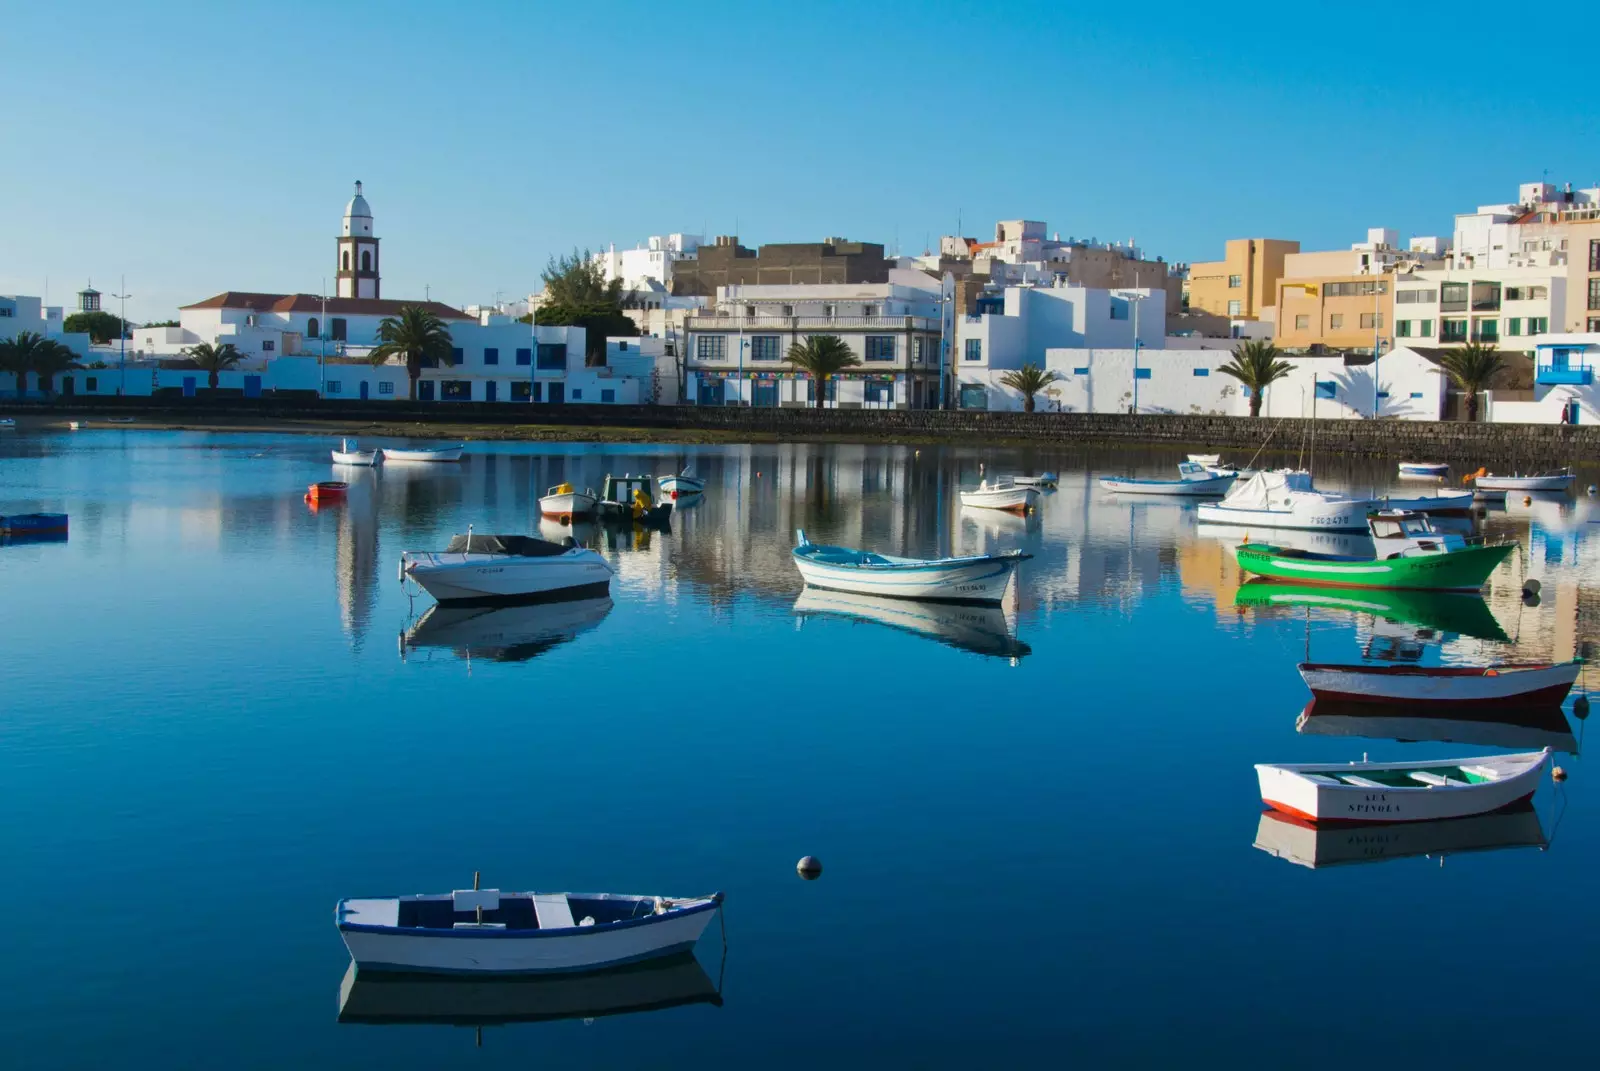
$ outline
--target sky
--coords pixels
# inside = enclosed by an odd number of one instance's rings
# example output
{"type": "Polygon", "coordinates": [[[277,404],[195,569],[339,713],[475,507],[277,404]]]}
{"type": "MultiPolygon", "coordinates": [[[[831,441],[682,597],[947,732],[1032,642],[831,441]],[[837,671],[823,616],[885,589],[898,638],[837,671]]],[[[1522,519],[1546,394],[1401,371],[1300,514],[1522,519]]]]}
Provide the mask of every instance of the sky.
{"type": "Polygon", "coordinates": [[[317,293],[331,277],[341,213],[355,179],[363,180],[382,242],[383,295],[473,304],[527,295],[552,253],[637,244],[653,233],[738,234],[745,245],[843,236],[917,254],[948,232],[991,238],[996,219],[1035,218],[1062,235],[1129,240],[1170,261],[1218,259],[1227,237],[1295,238],[1307,249],[1347,247],[1373,226],[1448,236],[1454,213],[1513,198],[1524,180],[1600,184],[1600,120],[1584,38],[1497,7],[1394,5],[1106,3],[756,3],[542,3],[532,0],[226,3],[0,0],[0,293],[42,294],[62,305],[90,278],[102,292],[130,293],[127,315],[136,322],[174,317],[178,306],[227,290],[317,293]]]}

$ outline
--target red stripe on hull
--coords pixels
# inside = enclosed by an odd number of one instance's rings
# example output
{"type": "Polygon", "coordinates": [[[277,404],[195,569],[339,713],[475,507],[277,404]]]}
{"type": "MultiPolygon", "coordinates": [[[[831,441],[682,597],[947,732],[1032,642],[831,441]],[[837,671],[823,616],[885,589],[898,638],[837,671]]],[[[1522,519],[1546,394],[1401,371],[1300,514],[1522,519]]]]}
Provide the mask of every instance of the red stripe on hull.
{"type": "MultiPolygon", "coordinates": [[[[1471,814],[1441,818],[1437,816],[1398,820],[1376,820],[1341,818],[1320,819],[1303,811],[1277,801],[1263,798],[1263,802],[1273,809],[1287,815],[1301,823],[1317,828],[1333,828],[1342,826],[1393,825],[1450,820],[1450,818],[1471,817],[1476,816],[1471,814]]],[[[1496,811],[1518,806],[1525,803],[1533,797],[1533,791],[1500,807],[1496,811]]]]}
{"type": "Polygon", "coordinates": [[[1396,706],[1433,708],[1492,707],[1507,709],[1559,707],[1571,689],[1572,683],[1564,683],[1535,690],[1496,697],[1470,698],[1432,698],[1382,695],[1369,692],[1361,693],[1312,689],[1312,693],[1317,700],[1391,709],[1396,706]]]}

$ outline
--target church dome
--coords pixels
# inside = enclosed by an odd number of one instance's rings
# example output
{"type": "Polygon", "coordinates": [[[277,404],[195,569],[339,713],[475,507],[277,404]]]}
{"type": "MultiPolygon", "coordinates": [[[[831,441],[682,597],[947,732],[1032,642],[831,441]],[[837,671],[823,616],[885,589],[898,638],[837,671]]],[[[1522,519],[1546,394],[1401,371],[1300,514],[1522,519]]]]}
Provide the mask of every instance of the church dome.
{"type": "Polygon", "coordinates": [[[345,218],[360,217],[370,218],[372,214],[369,205],[362,193],[362,183],[358,180],[355,184],[355,194],[347,204],[344,213],[345,218]]]}

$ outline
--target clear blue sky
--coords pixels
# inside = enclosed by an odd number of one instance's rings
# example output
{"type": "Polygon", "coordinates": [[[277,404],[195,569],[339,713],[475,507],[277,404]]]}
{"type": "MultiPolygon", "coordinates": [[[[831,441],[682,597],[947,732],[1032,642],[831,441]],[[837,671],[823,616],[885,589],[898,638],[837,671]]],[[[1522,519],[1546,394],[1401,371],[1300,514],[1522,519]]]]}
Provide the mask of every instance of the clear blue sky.
{"type": "Polygon", "coordinates": [[[917,251],[956,226],[983,237],[997,218],[1040,218],[1060,233],[1127,239],[1171,260],[1214,259],[1227,236],[1298,237],[1307,248],[1343,247],[1377,224],[1416,234],[1449,233],[1453,213],[1513,196],[1520,180],[1600,182],[1600,117],[1584,35],[1522,19],[1509,8],[1393,4],[1326,12],[1324,4],[1012,3],[537,3],[79,2],[0,1],[5,63],[0,66],[0,292],[41,293],[62,304],[87,276],[108,291],[126,274],[132,320],[158,319],[221,289],[316,292],[331,269],[340,212],[354,179],[364,179],[383,243],[384,295],[469,302],[528,293],[550,253],[673,231],[738,232],[747,244],[842,235],[917,251]]]}

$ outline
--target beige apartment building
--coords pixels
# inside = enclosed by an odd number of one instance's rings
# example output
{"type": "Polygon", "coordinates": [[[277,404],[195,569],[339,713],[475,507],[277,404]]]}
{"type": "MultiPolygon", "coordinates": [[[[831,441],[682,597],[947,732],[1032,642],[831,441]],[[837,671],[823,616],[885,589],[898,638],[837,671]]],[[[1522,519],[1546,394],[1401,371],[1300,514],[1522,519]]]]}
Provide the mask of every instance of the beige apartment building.
{"type": "Polygon", "coordinates": [[[1285,258],[1300,251],[1299,241],[1253,238],[1227,240],[1224,259],[1214,262],[1195,262],[1190,267],[1187,288],[1187,307],[1232,319],[1260,320],[1276,300],[1277,284],[1284,274],[1285,258]]]}
{"type": "Polygon", "coordinates": [[[1345,350],[1371,353],[1376,342],[1385,352],[1393,347],[1394,275],[1348,274],[1278,280],[1275,302],[1277,306],[1274,343],[1284,350],[1345,350]]]}

